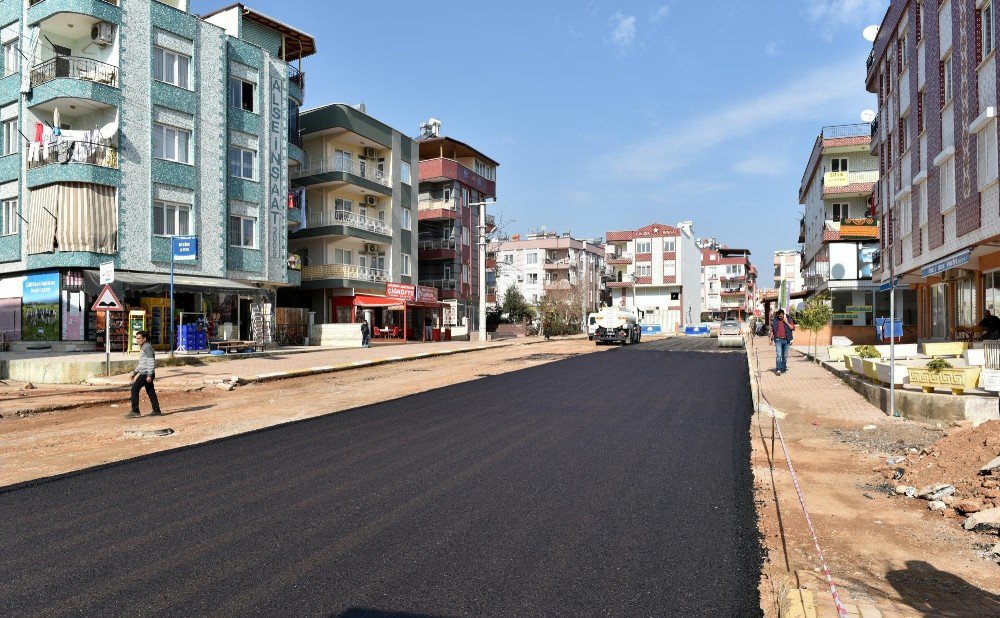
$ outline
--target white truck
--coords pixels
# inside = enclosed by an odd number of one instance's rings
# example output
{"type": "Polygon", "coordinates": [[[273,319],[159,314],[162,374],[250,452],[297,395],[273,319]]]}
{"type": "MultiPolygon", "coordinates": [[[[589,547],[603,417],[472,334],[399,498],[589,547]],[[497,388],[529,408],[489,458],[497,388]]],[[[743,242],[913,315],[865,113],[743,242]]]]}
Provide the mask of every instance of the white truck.
{"type": "Polygon", "coordinates": [[[627,306],[604,307],[598,312],[593,314],[596,327],[592,339],[599,345],[603,343],[616,343],[624,345],[641,342],[641,327],[640,322],[642,315],[635,307],[627,306]]]}

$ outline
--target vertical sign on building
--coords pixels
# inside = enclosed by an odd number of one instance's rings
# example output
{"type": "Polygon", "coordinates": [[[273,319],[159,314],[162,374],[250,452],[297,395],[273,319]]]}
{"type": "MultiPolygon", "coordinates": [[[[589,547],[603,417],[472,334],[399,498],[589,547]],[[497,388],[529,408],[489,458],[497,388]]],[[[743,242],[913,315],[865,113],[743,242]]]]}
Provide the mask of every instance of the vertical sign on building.
{"type": "Polygon", "coordinates": [[[282,111],[287,98],[284,89],[285,77],[271,64],[270,71],[268,133],[269,152],[268,161],[268,179],[269,183],[268,194],[268,253],[269,259],[265,272],[269,272],[274,264],[285,266],[287,255],[285,244],[287,237],[286,215],[287,187],[283,180],[283,175],[288,167],[284,157],[284,143],[287,139],[283,124],[286,119],[282,111]]]}

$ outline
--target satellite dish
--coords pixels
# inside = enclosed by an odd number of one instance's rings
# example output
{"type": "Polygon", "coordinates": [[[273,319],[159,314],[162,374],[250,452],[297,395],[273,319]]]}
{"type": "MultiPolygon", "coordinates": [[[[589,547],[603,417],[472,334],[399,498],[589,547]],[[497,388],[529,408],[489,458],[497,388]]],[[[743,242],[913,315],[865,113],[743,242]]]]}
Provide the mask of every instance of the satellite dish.
{"type": "Polygon", "coordinates": [[[875,25],[867,26],[863,31],[863,36],[866,40],[870,42],[875,42],[876,38],[879,31],[879,26],[875,25]]]}
{"type": "Polygon", "coordinates": [[[863,110],[860,115],[861,120],[866,123],[870,123],[876,118],[877,114],[872,110],[863,110]]]}

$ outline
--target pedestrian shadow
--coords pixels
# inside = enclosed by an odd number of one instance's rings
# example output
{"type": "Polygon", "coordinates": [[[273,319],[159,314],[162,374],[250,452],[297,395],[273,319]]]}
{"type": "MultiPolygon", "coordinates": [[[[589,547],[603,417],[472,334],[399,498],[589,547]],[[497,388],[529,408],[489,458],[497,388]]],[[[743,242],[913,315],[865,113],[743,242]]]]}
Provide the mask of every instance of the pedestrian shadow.
{"type": "Polygon", "coordinates": [[[904,603],[926,616],[952,615],[993,617],[1000,616],[1000,595],[980,589],[958,576],[938,569],[924,561],[912,560],[906,562],[906,569],[890,571],[886,575],[886,579],[895,589],[904,603]]]}
{"type": "Polygon", "coordinates": [[[330,615],[334,618],[444,618],[441,616],[404,612],[399,612],[378,610],[370,608],[350,608],[342,613],[330,615]]]}
{"type": "Polygon", "coordinates": [[[184,413],[193,412],[209,409],[215,407],[214,403],[209,405],[194,406],[179,409],[166,412],[163,413],[164,416],[167,416],[184,413]]]}

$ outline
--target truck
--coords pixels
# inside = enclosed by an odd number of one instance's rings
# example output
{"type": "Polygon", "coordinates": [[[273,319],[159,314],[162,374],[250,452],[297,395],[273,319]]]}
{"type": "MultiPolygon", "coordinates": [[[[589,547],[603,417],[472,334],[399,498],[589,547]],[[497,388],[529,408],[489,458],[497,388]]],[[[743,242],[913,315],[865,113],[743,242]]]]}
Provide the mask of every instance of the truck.
{"type": "Polygon", "coordinates": [[[603,308],[593,315],[596,326],[592,339],[599,345],[603,343],[615,343],[626,345],[641,342],[641,328],[640,321],[642,317],[642,313],[634,307],[625,306],[603,308]]]}

